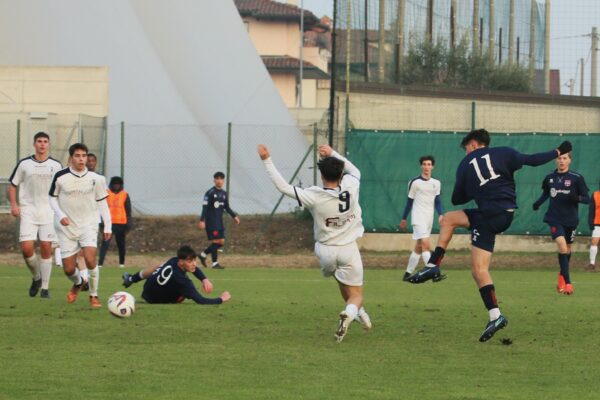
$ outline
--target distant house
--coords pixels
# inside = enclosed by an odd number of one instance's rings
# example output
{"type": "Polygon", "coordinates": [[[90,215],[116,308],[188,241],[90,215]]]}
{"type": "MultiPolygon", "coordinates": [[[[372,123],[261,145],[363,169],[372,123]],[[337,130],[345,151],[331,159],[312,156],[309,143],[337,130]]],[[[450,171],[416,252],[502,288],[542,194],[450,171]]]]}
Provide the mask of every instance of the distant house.
{"type": "Polygon", "coordinates": [[[261,57],[287,107],[307,107],[312,108],[325,107],[328,100],[328,83],[329,76],[327,72],[330,55],[331,41],[329,20],[326,16],[321,21],[311,12],[305,9],[303,14],[304,24],[302,59],[302,82],[300,82],[300,32],[301,10],[297,5],[269,0],[233,0],[243,20],[250,37],[258,53],[261,57]],[[302,104],[300,104],[300,87],[302,91],[302,104]]]}

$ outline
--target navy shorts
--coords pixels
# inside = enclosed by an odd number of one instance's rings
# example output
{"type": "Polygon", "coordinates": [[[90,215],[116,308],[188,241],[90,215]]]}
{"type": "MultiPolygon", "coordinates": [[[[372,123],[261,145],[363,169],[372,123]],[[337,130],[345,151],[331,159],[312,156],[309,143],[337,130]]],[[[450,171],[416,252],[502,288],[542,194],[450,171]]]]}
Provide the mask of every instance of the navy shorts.
{"type": "Polygon", "coordinates": [[[550,226],[552,239],[554,240],[559,237],[563,236],[565,239],[567,244],[571,244],[574,242],[576,230],[576,227],[569,227],[558,224],[549,223],[548,225],[550,226]]]}
{"type": "Polygon", "coordinates": [[[470,226],[469,229],[471,232],[471,244],[474,246],[493,253],[495,242],[495,235],[503,232],[510,227],[514,216],[514,212],[504,211],[500,213],[492,215],[484,215],[479,209],[465,209],[464,211],[468,218],[470,226]]]}
{"type": "Polygon", "coordinates": [[[208,240],[212,240],[223,239],[225,238],[224,229],[211,229],[207,227],[206,229],[208,240]]]}

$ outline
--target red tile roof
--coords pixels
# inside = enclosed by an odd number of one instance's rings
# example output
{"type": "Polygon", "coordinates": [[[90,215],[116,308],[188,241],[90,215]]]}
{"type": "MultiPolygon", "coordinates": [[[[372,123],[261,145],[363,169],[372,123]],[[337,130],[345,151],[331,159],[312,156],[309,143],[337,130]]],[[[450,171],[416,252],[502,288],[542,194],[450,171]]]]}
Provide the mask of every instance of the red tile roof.
{"type": "MultiPolygon", "coordinates": [[[[261,56],[262,60],[266,67],[270,72],[294,72],[299,70],[300,64],[300,60],[296,58],[288,56],[261,56]]],[[[329,79],[329,75],[311,63],[303,60],[303,77],[306,79],[329,79]]]]}
{"type": "MultiPolygon", "coordinates": [[[[295,21],[300,22],[301,10],[300,8],[294,5],[279,2],[272,0],[233,0],[239,12],[242,17],[247,16],[253,17],[259,19],[265,19],[285,21],[295,21]]],[[[304,20],[305,28],[307,29],[319,23],[319,19],[311,12],[305,9],[304,10],[304,20]]]]}

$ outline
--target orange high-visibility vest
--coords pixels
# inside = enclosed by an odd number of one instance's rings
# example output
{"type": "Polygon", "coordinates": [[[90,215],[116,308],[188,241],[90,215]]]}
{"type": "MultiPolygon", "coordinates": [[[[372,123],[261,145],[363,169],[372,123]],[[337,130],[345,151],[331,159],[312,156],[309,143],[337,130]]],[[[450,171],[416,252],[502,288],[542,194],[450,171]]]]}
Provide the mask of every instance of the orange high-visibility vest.
{"type": "Polygon", "coordinates": [[[596,225],[600,225],[600,191],[595,191],[593,194],[594,203],[595,207],[594,219],[593,224],[596,225]]]}
{"type": "Polygon", "coordinates": [[[112,192],[109,188],[108,192],[108,196],[107,200],[110,211],[112,222],[112,224],[127,224],[127,218],[125,206],[126,200],[128,195],[125,190],[121,190],[120,192],[116,193],[112,192]]]}

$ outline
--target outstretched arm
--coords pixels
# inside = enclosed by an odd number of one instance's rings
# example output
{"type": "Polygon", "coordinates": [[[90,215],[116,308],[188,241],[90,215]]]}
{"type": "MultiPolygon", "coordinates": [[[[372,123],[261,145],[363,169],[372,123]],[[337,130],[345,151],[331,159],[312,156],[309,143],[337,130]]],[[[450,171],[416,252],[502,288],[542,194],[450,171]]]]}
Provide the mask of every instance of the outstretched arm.
{"type": "Polygon", "coordinates": [[[540,197],[534,202],[533,207],[533,211],[538,210],[541,205],[550,197],[550,189],[547,182],[547,178],[545,178],[542,184],[542,193],[540,197]]]}
{"type": "Polygon", "coordinates": [[[319,153],[321,157],[334,157],[343,161],[344,161],[344,173],[351,175],[360,180],[361,174],[359,169],[349,160],[338,153],[334,150],[328,145],[320,145],[319,148],[319,153]]]}
{"type": "Polygon", "coordinates": [[[270,156],[268,148],[264,145],[260,144],[258,147],[258,153],[271,179],[278,190],[285,195],[296,199],[296,192],[294,187],[288,183],[284,179],[276,168],[270,156]]]}

